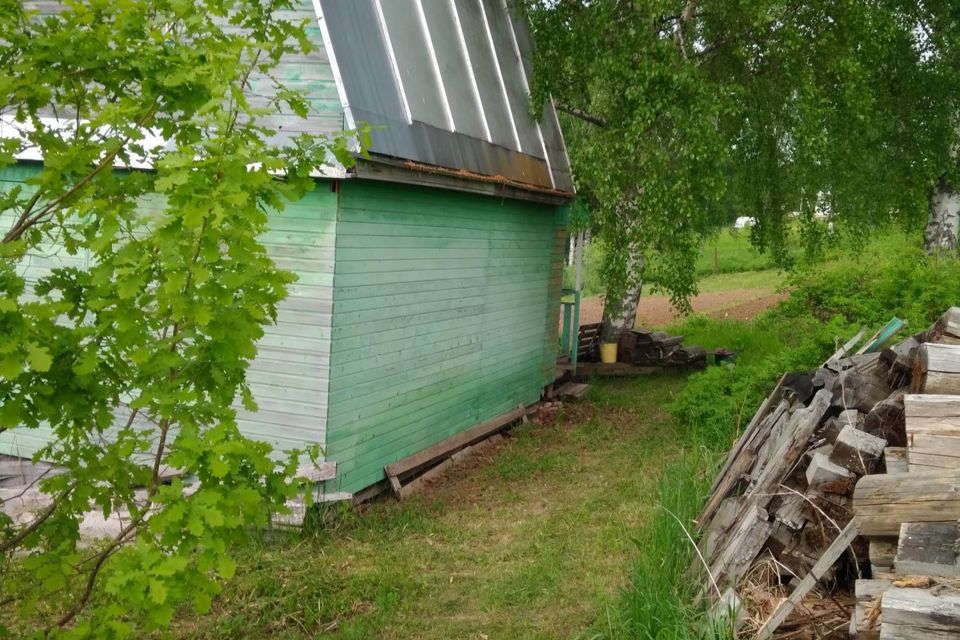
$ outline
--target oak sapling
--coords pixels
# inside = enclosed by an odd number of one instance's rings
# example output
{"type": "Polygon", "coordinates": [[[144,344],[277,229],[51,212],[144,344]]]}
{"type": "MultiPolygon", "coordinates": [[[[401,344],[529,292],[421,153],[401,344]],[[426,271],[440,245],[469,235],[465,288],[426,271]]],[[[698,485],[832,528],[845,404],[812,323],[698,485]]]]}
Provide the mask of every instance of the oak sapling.
{"type": "Polygon", "coordinates": [[[0,169],[12,167],[26,151],[44,163],[24,184],[0,182],[0,430],[48,425],[55,439],[40,455],[66,471],[39,481],[48,505],[29,523],[0,522],[0,624],[21,635],[123,638],[165,626],[185,602],[203,612],[235,569],[230,548],[268,521],[304,484],[294,478],[301,457],[318,452],[287,452],[284,463],[268,446],[240,434],[232,406],[236,398],[256,408],[244,374],[294,275],[277,267],[259,240],[269,219],[314,188],[311,172],[332,161],[349,167],[352,132],[316,138],[304,135],[282,142],[264,122],[272,113],[307,115],[309,102],[272,75],[282,55],[310,50],[304,24],[289,21],[290,0],[214,0],[66,3],[52,16],[32,13],[21,0],[0,0],[0,169]],[[91,508],[124,517],[119,533],[90,547],[79,546],[79,522],[91,508]],[[51,271],[34,284],[24,281],[25,263],[51,246],[86,259],[51,271]],[[252,76],[271,87],[269,100],[250,101],[252,76]],[[167,467],[177,469],[183,478],[165,484],[160,478],[167,467]]]}

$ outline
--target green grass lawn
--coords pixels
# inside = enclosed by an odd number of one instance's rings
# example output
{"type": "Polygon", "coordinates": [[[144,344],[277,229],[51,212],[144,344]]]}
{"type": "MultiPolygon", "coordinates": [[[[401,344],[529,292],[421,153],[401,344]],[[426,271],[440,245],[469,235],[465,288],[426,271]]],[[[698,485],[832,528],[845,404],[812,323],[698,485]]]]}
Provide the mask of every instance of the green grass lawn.
{"type": "Polygon", "coordinates": [[[710,293],[744,289],[761,289],[774,292],[785,284],[785,272],[775,269],[767,269],[760,271],[755,271],[713,274],[705,276],[699,282],[699,293],[710,293]]]}
{"type": "Polygon", "coordinates": [[[696,266],[698,274],[703,275],[718,273],[737,273],[751,271],[760,271],[773,269],[777,266],[769,253],[762,254],[751,244],[748,229],[738,230],[726,229],[719,232],[705,242],[696,266]]]}
{"type": "Polygon", "coordinates": [[[329,519],[328,528],[315,537],[255,544],[245,551],[235,580],[229,583],[209,616],[186,618],[174,632],[180,638],[481,638],[539,639],[579,637],[618,614],[638,550],[635,536],[659,509],[661,474],[674,463],[701,455],[678,445],[677,430],[663,407],[685,383],[682,374],[664,374],[642,379],[599,382],[591,386],[587,402],[565,406],[553,424],[523,426],[491,455],[468,462],[426,493],[401,505],[390,499],[329,519]]]}
{"type": "MultiPolygon", "coordinates": [[[[705,241],[696,266],[696,270],[701,279],[700,287],[703,292],[726,290],[710,287],[745,288],[776,288],[782,279],[770,254],[761,254],[751,245],[748,230],[724,230],[705,241]],[[743,284],[737,284],[742,278],[743,284]]],[[[583,285],[584,297],[603,294],[603,283],[600,270],[603,253],[603,246],[596,243],[589,246],[585,252],[583,268],[583,285]]],[[[567,266],[564,272],[564,286],[571,289],[574,285],[575,277],[574,268],[567,266]]]]}

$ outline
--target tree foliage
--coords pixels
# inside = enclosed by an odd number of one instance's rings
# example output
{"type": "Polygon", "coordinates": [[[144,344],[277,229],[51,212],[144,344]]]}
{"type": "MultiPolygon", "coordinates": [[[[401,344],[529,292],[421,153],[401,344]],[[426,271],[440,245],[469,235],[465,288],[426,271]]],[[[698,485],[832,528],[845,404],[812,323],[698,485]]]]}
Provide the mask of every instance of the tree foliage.
{"type": "Polygon", "coordinates": [[[812,221],[817,208],[830,211],[838,228],[860,234],[890,219],[913,226],[926,217],[927,195],[942,175],[956,182],[960,93],[953,90],[960,80],[960,8],[951,1],[853,0],[809,2],[715,0],[563,0],[525,3],[537,40],[535,95],[541,100],[550,94],[567,117],[566,129],[579,189],[593,201],[597,231],[609,247],[607,271],[611,295],[616,298],[637,275],[626,272],[627,254],[645,255],[647,273],[681,299],[695,290],[693,264],[701,234],[742,214],[757,218],[754,241],[784,260],[791,219],[798,213],[801,240],[812,250],[823,237],[812,221]]]}
{"type": "Polygon", "coordinates": [[[0,170],[28,153],[43,163],[25,185],[0,183],[0,403],[0,431],[15,427],[50,428],[54,440],[39,456],[64,470],[40,481],[42,512],[25,521],[0,520],[0,627],[46,637],[141,637],[145,630],[165,626],[183,602],[203,612],[234,569],[229,547],[269,520],[300,487],[296,474],[300,451],[279,458],[267,445],[241,436],[232,406],[237,398],[256,408],[244,374],[294,275],[277,267],[259,240],[270,216],[313,189],[310,172],[329,162],[350,163],[346,136],[279,138],[263,118],[278,113],[306,115],[311,105],[271,75],[282,55],[310,49],[303,25],[287,19],[290,0],[99,0],[65,3],[56,15],[31,14],[20,0],[0,0],[0,113],[5,119],[0,146],[0,170]],[[79,525],[90,508],[120,521],[111,538],[86,547],[80,544],[79,525]],[[71,258],[35,282],[26,281],[26,268],[34,257],[52,252],[71,258]],[[166,467],[199,482],[160,481],[166,467]],[[250,88],[256,76],[259,96],[250,88]]]}

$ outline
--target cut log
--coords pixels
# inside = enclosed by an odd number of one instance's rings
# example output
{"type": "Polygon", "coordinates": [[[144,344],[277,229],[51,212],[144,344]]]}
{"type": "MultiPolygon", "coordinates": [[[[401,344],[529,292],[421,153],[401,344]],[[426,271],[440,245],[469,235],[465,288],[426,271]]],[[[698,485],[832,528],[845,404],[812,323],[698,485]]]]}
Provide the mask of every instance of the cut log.
{"type": "Polygon", "coordinates": [[[925,343],[918,350],[914,371],[912,389],[914,393],[937,394],[960,394],[960,345],[953,345],[925,343]]]}
{"type": "Polygon", "coordinates": [[[941,422],[950,423],[960,422],[960,395],[947,395],[927,394],[923,395],[913,394],[905,394],[904,398],[905,416],[909,420],[936,418],[941,422]]]}
{"type": "Polygon", "coordinates": [[[872,472],[881,456],[887,443],[885,439],[867,433],[847,424],[842,430],[835,441],[833,450],[830,456],[830,462],[845,468],[857,474],[862,475],[872,472]]]}
{"type": "Polygon", "coordinates": [[[909,405],[909,418],[905,418],[905,429],[907,440],[907,458],[910,471],[935,468],[952,469],[960,468],[960,399],[953,396],[923,395],[911,395],[905,396],[905,407],[909,405]]]}
{"type": "Polygon", "coordinates": [[[881,354],[881,361],[885,363],[891,370],[895,369],[899,369],[909,373],[912,371],[917,351],[921,343],[914,337],[912,336],[900,342],[885,349],[881,354]]]}
{"type": "Polygon", "coordinates": [[[936,323],[929,337],[930,341],[943,344],[951,344],[955,345],[960,344],[960,307],[951,307],[936,323]]]}
{"type": "Polygon", "coordinates": [[[911,337],[881,352],[881,358],[889,370],[887,381],[892,388],[899,388],[907,385],[911,379],[920,343],[915,337],[911,337]]]}
{"type": "Polygon", "coordinates": [[[849,362],[863,375],[872,375],[876,378],[877,370],[881,365],[880,353],[878,351],[867,353],[860,352],[848,358],[849,362]]]}
{"type": "Polygon", "coordinates": [[[864,535],[871,536],[898,536],[903,522],[937,522],[960,519],[960,471],[923,471],[903,474],[868,475],[860,479],[855,488],[853,499],[854,512],[864,535]]]}
{"type": "Polygon", "coordinates": [[[907,459],[907,449],[904,447],[886,447],[884,451],[884,458],[886,469],[886,473],[890,474],[907,473],[909,469],[907,459]]]}
{"type": "MultiPolygon", "coordinates": [[[[848,409],[857,409],[862,412],[867,413],[871,411],[876,404],[886,399],[891,391],[885,380],[885,376],[877,376],[873,370],[863,371],[857,367],[843,371],[840,375],[840,386],[842,390],[843,406],[848,409]]],[[[878,357],[874,360],[878,363],[878,357]]]]}
{"type": "Polygon", "coordinates": [[[960,594],[954,593],[935,595],[930,591],[921,589],[892,587],[883,594],[881,604],[881,640],[953,640],[960,637],[960,594]]]}
{"type": "Polygon", "coordinates": [[[933,469],[960,469],[960,436],[945,436],[921,434],[908,434],[907,458],[910,471],[933,469]]]}
{"type": "Polygon", "coordinates": [[[883,593],[892,586],[892,581],[887,579],[875,579],[869,580],[861,579],[856,581],[855,588],[856,605],[854,614],[852,618],[851,633],[858,640],[878,640],[880,636],[880,626],[879,611],[880,603],[883,593]]]}
{"type": "Polygon", "coordinates": [[[902,575],[918,575],[952,577],[960,576],[960,562],[958,558],[957,542],[959,537],[957,521],[933,523],[903,523],[901,527],[897,552],[894,562],[895,573],[902,575]]]}
{"type": "Polygon", "coordinates": [[[905,411],[905,433],[916,439],[917,436],[956,436],[960,422],[960,397],[951,395],[919,395],[909,394],[904,397],[905,411]]]}
{"type": "Polygon", "coordinates": [[[835,483],[852,478],[853,474],[846,468],[834,463],[822,453],[818,453],[813,455],[810,463],[806,471],[807,484],[811,488],[819,488],[825,485],[835,483]]]}

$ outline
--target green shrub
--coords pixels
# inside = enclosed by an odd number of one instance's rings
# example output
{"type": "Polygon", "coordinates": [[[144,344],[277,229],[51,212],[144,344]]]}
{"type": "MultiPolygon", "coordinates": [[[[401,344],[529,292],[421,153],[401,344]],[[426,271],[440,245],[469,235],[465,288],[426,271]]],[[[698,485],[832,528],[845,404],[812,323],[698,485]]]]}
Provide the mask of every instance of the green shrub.
{"type": "Polygon", "coordinates": [[[852,257],[841,257],[816,267],[796,272],[789,278],[794,290],[782,312],[794,316],[811,315],[819,320],[840,316],[852,323],[881,325],[895,315],[908,321],[915,332],[923,329],[939,317],[947,307],[960,304],[960,280],[957,276],[960,261],[955,257],[925,255],[916,238],[893,234],[870,244],[852,257]]]}
{"type": "Polygon", "coordinates": [[[714,451],[726,450],[735,436],[750,418],[783,372],[813,369],[838,345],[847,340],[856,330],[840,316],[824,323],[809,317],[790,317],[777,310],[748,323],[698,318],[686,322],[674,329],[684,335],[688,343],[702,345],[710,349],[725,347],[737,352],[737,363],[734,367],[715,366],[692,376],[669,408],[679,427],[694,443],[714,451]]]}

